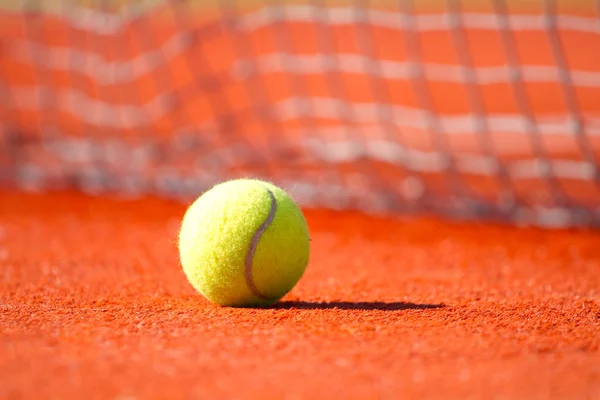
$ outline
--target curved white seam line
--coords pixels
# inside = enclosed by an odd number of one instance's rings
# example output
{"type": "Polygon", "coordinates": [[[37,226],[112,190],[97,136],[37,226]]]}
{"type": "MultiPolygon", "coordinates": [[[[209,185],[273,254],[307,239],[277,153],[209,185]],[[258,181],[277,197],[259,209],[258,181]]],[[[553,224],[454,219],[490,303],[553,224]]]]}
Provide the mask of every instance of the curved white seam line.
{"type": "Polygon", "coordinates": [[[269,213],[266,219],[257,230],[254,234],[250,243],[250,249],[246,255],[245,264],[245,277],[247,285],[253,295],[265,300],[270,300],[270,298],[262,294],[258,289],[253,279],[253,258],[261,236],[272,222],[277,210],[277,203],[274,194],[267,188],[266,188],[271,200],[271,205],[269,213]]]}

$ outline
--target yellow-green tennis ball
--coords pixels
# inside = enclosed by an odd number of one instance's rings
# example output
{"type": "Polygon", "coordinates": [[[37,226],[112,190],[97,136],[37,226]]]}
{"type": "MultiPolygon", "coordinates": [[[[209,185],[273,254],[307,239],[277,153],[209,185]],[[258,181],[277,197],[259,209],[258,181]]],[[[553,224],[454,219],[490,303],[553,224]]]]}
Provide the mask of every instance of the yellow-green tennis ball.
{"type": "Polygon", "coordinates": [[[217,184],[194,201],[184,215],[179,236],[179,251],[183,270],[192,286],[209,300],[220,305],[237,307],[273,305],[295,286],[303,275],[309,261],[310,243],[308,226],[303,214],[297,204],[284,190],[267,182],[251,179],[238,179],[217,184]]]}

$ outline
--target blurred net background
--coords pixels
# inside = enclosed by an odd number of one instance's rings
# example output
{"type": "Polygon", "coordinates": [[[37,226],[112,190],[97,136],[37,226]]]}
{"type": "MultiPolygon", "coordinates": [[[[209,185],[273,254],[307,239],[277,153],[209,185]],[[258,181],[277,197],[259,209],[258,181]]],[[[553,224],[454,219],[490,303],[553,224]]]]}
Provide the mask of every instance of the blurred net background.
{"type": "Polygon", "coordinates": [[[430,1],[285,1],[124,1],[0,1],[0,185],[34,191],[73,189],[96,195],[108,193],[129,196],[154,195],[189,200],[218,181],[243,176],[263,177],[288,188],[303,206],[394,213],[426,212],[453,217],[548,226],[599,225],[600,217],[600,1],[430,1]]]}

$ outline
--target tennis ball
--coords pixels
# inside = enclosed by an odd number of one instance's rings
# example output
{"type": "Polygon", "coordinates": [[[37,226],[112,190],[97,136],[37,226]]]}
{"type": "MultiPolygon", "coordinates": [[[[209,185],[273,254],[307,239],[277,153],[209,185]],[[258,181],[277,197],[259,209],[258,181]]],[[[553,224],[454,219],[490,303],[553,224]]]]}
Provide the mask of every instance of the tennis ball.
{"type": "Polygon", "coordinates": [[[294,287],[303,275],[309,261],[310,245],[308,225],[298,205],[284,190],[268,182],[254,179],[236,179],[217,184],[194,201],[185,212],[180,229],[178,247],[183,270],[192,286],[210,301],[223,306],[239,307],[272,305],[278,301],[294,287]]]}

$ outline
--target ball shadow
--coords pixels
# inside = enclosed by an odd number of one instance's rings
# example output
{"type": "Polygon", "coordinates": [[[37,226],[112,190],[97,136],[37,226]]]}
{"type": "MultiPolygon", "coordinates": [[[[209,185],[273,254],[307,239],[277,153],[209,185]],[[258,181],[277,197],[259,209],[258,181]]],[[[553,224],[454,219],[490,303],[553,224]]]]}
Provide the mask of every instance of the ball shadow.
{"type": "Polygon", "coordinates": [[[436,309],[445,307],[445,304],[441,303],[437,304],[424,304],[405,302],[351,302],[345,301],[323,302],[297,301],[282,301],[268,308],[277,309],[292,309],[315,310],[322,309],[359,310],[380,310],[385,311],[408,310],[415,310],[436,309]]]}

